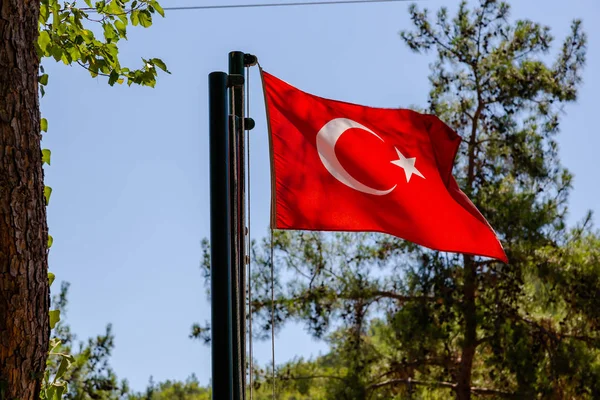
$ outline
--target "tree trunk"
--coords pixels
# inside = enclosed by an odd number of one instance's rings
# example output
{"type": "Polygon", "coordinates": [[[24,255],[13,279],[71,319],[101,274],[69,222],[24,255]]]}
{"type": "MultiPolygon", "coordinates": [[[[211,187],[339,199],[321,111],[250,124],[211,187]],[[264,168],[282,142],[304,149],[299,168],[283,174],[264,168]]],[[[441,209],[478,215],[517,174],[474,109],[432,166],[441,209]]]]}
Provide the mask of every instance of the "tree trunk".
{"type": "Polygon", "coordinates": [[[39,398],[40,383],[43,376],[48,349],[49,333],[49,322],[48,318],[49,296],[47,272],[47,231],[43,176],[40,143],[41,138],[38,93],[38,73],[39,61],[34,45],[38,36],[39,0],[0,0],[0,400],[9,399],[31,400],[39,398]]]}
{"type": "Polygon", "coordinates": [[[471,381],[473,361],[477,344],[477,340],[476,331],[477,327],[475,297],[476,282],[477,276],[475,266],[472,257],[465,255],[463,275],[463,303],[464,335],[456,391],[458,400],[471,400],[471,381]]]}
{"type": "MultiPolygon", "coordinates": [[[[477,325],[475,295],[477,284],[477,270],[472,256],[464,255],[463,282],[462,306],[464,325],[464,334],[456,388],[457,400],[471,400],[471,382],[473,362],[477,345],[477,325]]],[[[468,144],[468,157],[466,191],[468,197],[472,197],[475,174],[477,132],[478,128],[479,120],[484,109],[484,104],[482,100],[478,74],[475,67],[473,71],[477,89],[477,97],[478,101],[476,110],[473,117],[472,128],[468,144]]]]}

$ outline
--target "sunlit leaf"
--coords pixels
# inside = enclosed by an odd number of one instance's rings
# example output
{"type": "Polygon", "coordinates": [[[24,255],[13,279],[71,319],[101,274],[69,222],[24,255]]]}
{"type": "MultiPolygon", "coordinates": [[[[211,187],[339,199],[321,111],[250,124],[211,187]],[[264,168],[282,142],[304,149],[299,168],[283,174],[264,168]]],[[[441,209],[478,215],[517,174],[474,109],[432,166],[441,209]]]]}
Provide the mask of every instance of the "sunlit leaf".
{"type": "Polygon", "coordinates": [[[65,391],[66,387],[66,383],[63,385],[58,385],[56,386],[56,390],[54,396],[54,400],[61,400],[63,392],[65,391]]]}
{"type": "Polygon", "coordinates": [[[71,363],[69,359],[66,357],[61,357],[61,361],[55,375],[54,382],[57,382],[57,380],[62,378],[67,370],[71,363]]]}
{"type": "Polygon", "coordinates": [[[50,165],[51,163],[51,151],[48,149],[43,149],[42,152],[42,163],[50,165]]]}
{"type": "Polygon", "coordinates": [[[121,37],[126,38],[126,24],[120,20],[116,20],[114,25],[121,37]]]}
{"type": "Polygon", "coordinates": [[[44,30],[42,31],[41,31],[39,36],[38,39],[38,44],[40,48],[43,52],[47,54],[47,50],[50,43],[51,43],[51,39],[49,34],[48,31],[44,30]]]}
{"type": "Polygon", "coordinates": [[[50,329],[53,329],[60,320],[60,310],[50,310],[49,313],[50,329]]]}
{"type": "Polygon", "coordinates": [[[48,186],[44,186],[44,198],[45,196],[46,205],[50,204],[49,203],[52,191],[52,188],[48,186]]]}
{"type": "Polygon", "coordinates": [[[144,10],[139,12],[139,22],[141,26],[146,28],[151,26],[152,24],[152,17],[149,11],[144,10]]]}
{"type": "Polygon", "coordinates": [[[133,10],[130,15],[130,19],[133,26],[137,26],[140,22],[140,20],[139,16],[140,12],[137,10],[133,10]]]}
{"type": "Polygon", "coordinates": [[[170,73],[167,68],[166,64],[160,59],[156,58],[154,58],[150,60],[154,65],[158,67],[162,70],[168,73],[170,73]]]}
{"type": "Polygon", "coordinates": [[[163,9],[158,2],[154,2],[152,3],[155,10],[163,17],[165,16],[164,10],[163,9]]]}
{"type": "Polygon", "coordinates": [[[48,272],[49,287],[50,286],[51,286],[55,279],[55,274],[51,272],[48,272]]]}

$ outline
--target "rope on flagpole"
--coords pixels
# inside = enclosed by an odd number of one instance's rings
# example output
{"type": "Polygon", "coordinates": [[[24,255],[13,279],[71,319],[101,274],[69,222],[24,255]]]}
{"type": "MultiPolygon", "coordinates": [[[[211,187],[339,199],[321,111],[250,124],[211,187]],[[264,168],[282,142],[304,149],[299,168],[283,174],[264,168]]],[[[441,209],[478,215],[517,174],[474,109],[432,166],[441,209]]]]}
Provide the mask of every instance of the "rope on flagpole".
{"type": "MultiPolygon", "coordinates": [[[[252,302],[252,294],[251,255],[252,247],[250,231],[251,227],[251,209],[250,205],[251,197],[251,185],[250,162],[250,141],[249,128],[246,131],[246,139],[247,165],[246,169],[247,177],[247,232],[248,236],[247,245],[247,256],[248,270],[247,274],[248,296],[248,342],[249,364],[249,396],[250,400],[253,400],[253,342],[252,323],[253,319],[252,302]]],[[[250,117],[250,68],[249,65],[246,69],[246,115],[250,117]]]]}
{"type": "Polygon", "coordinates": [[[273,400],[276,400],[275,373],[275,306],[274,283],[274,236],[273,234],[274,230],[271,225],[270,234],[270,247],[271,287],[271,333],[272,367],[272,392],[273,400]]]}
{"type": "MultiPolygon", "coordinates": [[[[274,204],[273,202],[275,194],[275,189],[273,186],[273,181],[272,179],[271,194],[271,206],[270,231],[270,264],[271,294],[271,336],[272,376],[272,399],[276,400],[276,379],[275,368],[276,364],[275,353],[275,309],[274,274],[274,228],[275,224],[274,213],[274,204]]],[[[263,94],[265,97],[265,107],[266,105],[266,95],[262,68],[258,60],[254,60],[258,66],[262,84],[263,94]]],[[[269,118],[267,118],[267,130],[270,143],[271,140],[271,132],[269,118]]],[[[271,169],[273,165],[272,151],[270,155],[271,159],[271,169]]],[[[266,112],[268,117],[268,107],[266,107],[266,112]]]]}
{"type": "MultiPolygon", "coordinates": [[[[245,379],[244,366],[239,363],[245,351],[242,347],[242,327],[239,316],[241,315],[240,304],[241,288],[239,263],[237,264],[244,255],[238,253],[238,257],[233,259],[233,263],[238,266],[232,273],[231,279],[232,285],[232,299],[234,314],[233,318],[237,322],[233,325],[234,355],[234,359],[239,361],[234,363],[235,370],[233,376],[235,386],[236,375],[243,387],[242,379],[245,379]]],[[[231,144],[234,149],[231,156],[235,159],[232,166],[236,184],[230,189],[233,194],[237,189],[237,182],[240,178],[239,151],[235,137],[237,136],[238,122],[234,116],[231,120],[230,129],[234,136],[230,136],[231,144]]],[[[230,104],[231,112],[234,112],[236,101],[236,94],[233,88],[230,92],[230,104]]],[[[236,219],[235,226],[241,231],[242,227],[240,225],[239,216],[239,211],[232,213],[232,219],[236,219]]],[[[240,239],[237,232],[232,227],[232,231],[236,237],[233,245],[237,248],[240,239]]],[[[232,205],[232,209],[237,209],[238,205],[232,205]]],[[[239,202],[238,194],[234,198],[239,202]]],[[[242,390],[236,387],[235,391],[242,390]]]]}
{"type": "MultiPolygon", "coordinates": [[[[337,5],[379,3],[387,3],[406,2],[411,0],[339,0],[337,1],[329,0],[323,1],[305,1],[285,3],[266,3],[244,4],[229,4],[211,5],[189,6],[167,6],[162,8],[166,11],[206,10],[221,9],[255,8],[276,7],[318,6],[325,5],[337,5]]],[[[89,13],[97,13],[97,9],[92,7],[84,7],[80,9],[89,13]]]]}

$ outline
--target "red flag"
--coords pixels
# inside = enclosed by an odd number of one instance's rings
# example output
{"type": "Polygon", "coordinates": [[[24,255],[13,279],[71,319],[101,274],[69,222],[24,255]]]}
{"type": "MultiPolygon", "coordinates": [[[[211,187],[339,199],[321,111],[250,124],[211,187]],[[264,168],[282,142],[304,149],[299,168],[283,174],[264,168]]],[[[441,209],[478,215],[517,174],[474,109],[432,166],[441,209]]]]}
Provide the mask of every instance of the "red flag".
{"type": "Polygon", "coordinates": [[[499,241],[492,228],[458,186],[451,173],[461,137],[436,117],[403,109],[385,109],[368,107],[321,98],[301,91],[263,71],[263,78],[268,120],[270,126],[274,195],[273,209],[274,227],[280,229],[318,230],[329,231],[370,231],[387,233],[436,250],[486,256],[507,262],[507,258],[499,241]]]}

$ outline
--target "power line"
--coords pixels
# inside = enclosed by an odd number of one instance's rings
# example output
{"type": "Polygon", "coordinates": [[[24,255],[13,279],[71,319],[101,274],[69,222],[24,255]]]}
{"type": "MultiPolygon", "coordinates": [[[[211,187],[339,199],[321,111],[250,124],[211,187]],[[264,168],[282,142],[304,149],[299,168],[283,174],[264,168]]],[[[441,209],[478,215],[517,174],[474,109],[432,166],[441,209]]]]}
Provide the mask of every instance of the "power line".
{"type": "MultiPolygon", "coordinates": [[[[377,3],[383,3],[406,2],[412,0],[342,0],[336,1],[330,0],[328,1],[302,2],[280,3],[257,3],[253,4],[223,5],[190,6],[163,7],[164,10],[174,11],[189,10],[198,10],[221,9],[246,8],[280,7],[299,6],[331,5],[342,4],[354,4],[377,3]]],[[[94,11],[92,8],[90,11],[94,11]]]]}

